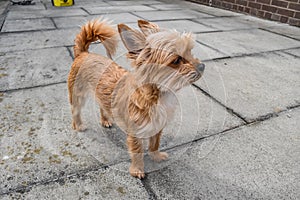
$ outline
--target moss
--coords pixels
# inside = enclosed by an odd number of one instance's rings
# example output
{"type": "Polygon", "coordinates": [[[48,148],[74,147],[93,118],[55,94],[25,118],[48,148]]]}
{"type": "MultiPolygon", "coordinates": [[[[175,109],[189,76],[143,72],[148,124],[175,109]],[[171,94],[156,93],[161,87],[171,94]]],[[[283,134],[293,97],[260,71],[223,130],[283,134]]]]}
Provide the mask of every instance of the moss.
{"type": "Polygon", "coordinates": [[[27,163],[33,161],[33,158],[31,157],[24,157],[22,160],[23,163],[27,163]]]}
{"type": "Polygon", "coordinates": [[[118,187],[117,190],[119,193],[124,194],[126,193],[123,187],[118,187]]]}
{"type": "Polygon", "coordinates": [[[87,191],[85,192],[84,193],[85,196],[89,195],[89,192],[87,191]]]}
{"type": "Polygon", "coordinates": [[[54,155],[49,157],[49,163],[61,164],[61,159],[57,156],[59,155],[54,154],[54,155]]]}
{"type": "Polygon", "coordinates": [[[0,74],[0,78],[8,76],[8,74],[2,73],[0,74]]]}

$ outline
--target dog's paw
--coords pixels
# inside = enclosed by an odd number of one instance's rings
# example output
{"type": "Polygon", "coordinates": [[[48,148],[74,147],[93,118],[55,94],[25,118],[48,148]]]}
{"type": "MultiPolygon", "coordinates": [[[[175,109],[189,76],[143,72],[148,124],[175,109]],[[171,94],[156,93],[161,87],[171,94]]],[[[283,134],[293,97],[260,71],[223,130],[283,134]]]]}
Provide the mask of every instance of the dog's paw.
{"type": "Polygon", "coordinates": [[[108,128],[112,127],[112,123],[110,121],[106,120],[102,120],[101,122],[102,126],[108,128]]]}
{"type": "Polygon", "coordinates": [[[132,166],[131,166],[129,170],[131,176],[136,177],[140,179],[144,178],[145,176],[144,171],[136,167],[132,166]]]}
{"type": "Polygon", "coordinates": [[[72,129],[77,130],[75,131],[83,132],[88,128],[82,124],[80,125],[78,125],[74,122],[72,122],[72,129]]]}
{"type": "Polygon", "coordinates": [[[168,154],[165,152],[161,152],[155,151],[157,152],[150,152],[149,154],[152,160],[154,160],[156,162],[160,162],[167,159],[168,158],[168,154]]]}

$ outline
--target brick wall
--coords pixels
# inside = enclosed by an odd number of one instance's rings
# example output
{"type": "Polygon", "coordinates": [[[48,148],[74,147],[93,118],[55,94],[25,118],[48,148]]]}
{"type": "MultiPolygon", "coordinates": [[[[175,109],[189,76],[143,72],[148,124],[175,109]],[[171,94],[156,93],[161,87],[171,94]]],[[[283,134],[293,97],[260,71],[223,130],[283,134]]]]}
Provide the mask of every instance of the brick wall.
{"type": "Polygon", "coordinates": [[[263,18],[281,22],[300,27],[300,0],[189,0],[191,1],[204,4],[209,5],[216,7],[223,8],[244,13],[248,13],[248,14],[263,18]]]}

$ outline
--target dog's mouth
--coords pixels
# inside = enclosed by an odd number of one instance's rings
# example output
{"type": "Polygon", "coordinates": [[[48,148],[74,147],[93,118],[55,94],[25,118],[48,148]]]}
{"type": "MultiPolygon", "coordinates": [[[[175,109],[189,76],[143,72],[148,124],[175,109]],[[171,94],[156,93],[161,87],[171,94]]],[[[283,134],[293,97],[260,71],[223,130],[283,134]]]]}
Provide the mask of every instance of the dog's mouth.
{"type": "Polygon", "coordinates": [[[195,82],[201,78],[203,74],[203,72],[196,71],[191,75],[189,81],[190,79],[189,83],[190,81],[190,84],[195,82]]]}
{"type": "Polygon", "coordinates": [[[192,75],[191,79],[191,83],[192,83],[200,79],[202,76],[204,72],[205,66],[205,64],[201,63],[199,63],[196,67],[196,69],[194,73],[192,75]]]}

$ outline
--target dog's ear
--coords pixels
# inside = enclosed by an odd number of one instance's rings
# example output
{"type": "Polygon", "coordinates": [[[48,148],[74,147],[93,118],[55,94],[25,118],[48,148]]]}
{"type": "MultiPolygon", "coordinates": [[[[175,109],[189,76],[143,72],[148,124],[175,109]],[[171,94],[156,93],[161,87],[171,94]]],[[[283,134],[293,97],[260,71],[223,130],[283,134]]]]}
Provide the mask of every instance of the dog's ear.
{"type": "Polygon", "coordinates": [[[140,31],[134,30],[130,28],[124,24],[119,24],[118,26],[118,30],[123,43],[127,49],[129,53],[133,53],[138,54],[145,46],[145,41],[146,41],[145,37],[140,31]]]}
{"type": "Polygon", "coordinates": [[[146,36],[147,36],[153,33],[159,32],[160,30],[159,26],[157,24],[153,23],[143,20],[138,20],[138,25],[141,30],[144,34],[146,36]]]}

